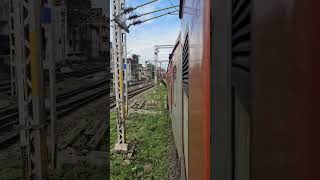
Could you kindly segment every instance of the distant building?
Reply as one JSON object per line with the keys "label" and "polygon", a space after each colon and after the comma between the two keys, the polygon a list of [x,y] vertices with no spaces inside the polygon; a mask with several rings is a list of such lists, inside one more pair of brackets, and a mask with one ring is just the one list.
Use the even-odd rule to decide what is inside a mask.
{"label": "distant building", "polygon": [[[89,0],[69,0],[61,1],[54,1],[56,6],[52,9],[55,15],[53,18],[55,22],[54,37],[54,46],[55,48],[54,59],[58,62],[66,58],[79,57],[89,58],[109,57],[108,45],[109,39],[109,24],[108,19],[109,15],[108,5],[109,1]],[[10,44],[9,35],[10,31],[8,22],[9,18],[9,0],[0,0],[0,55],[6,54],[10,55]],[[42,41],[46,43],[47,39],[44,34],[45,30],[42,28]],[[66,3],[67,9],[67,16],[65,12],[63,3]],[[43,45],[43,51],[47,50]],[[67,27],[65,26],[67,21]],[[46,62],[44,64],[46,67]]]}
{"label": "distant building", "polygon": [[150,80],[154,78],[154,65],[152,64],[146,64],[146,67],[143,67],[142,71],[141,75],[142,73],[142,77],[141,78],[145,80]]}
{"label": "distant building", "polygon": [[132,57],[127,59],[129,67],[128,74],[129,77],[130,75],[130,80],[133,81],[138,81],[139,79],[139,58],[140,56],[136,54],[132,54]]}
{"label": "distant building", "polygon": [[142,76],[143,68],[142,64],[139,64],[138,67],[138,80],[141,81],[142,80]]}

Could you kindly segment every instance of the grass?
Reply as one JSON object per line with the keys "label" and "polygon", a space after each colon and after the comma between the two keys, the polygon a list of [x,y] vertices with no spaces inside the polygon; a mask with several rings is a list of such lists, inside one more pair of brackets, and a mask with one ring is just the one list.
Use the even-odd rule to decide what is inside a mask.
{"label": "grass", "polygon": [[107,175],[106,171],[105,171],[101,168],[96,167],[88,164],[86,163],[82,163],[73,167],[63,167],[61,172],[58,172],[56,176],[55,175],[55,179],[60,180],[105,180]]}
{"label": "grass", "polygon": [[0,179],[3,180],[20,180],[21,178],[22,171],[21,164],[23,162],[16,160],[1,160],[0,163]]}
{"label": "grass", "polygon": [[[132,145],[133,143],[136,147],[131,160],[130,158],[131,164],[125,165],[122,163],[128,158],[124,154],[112,152],[110,157],[111,165],[111,179],[117,180],[132,179],[155,179],[160,180],[167,179],[167,172],[169,167],[168,156],[170,144],[172,144],[173,138],[171,132],[171,124],[164,106],[166,97],[165,88],[162,84],[156,88],[156,90],[146,95],[145,97],[158,100],[160,105],[158,110],[162,110],[162,113],[157,115],[151,114],[131,114],[128,121],[126,122],[127,132],[127,141]],[[116,114],[111,112],[110,121],[111,119],[110,140],[111,149],[113,148],[117,138],[116,131]],[[153,169],[149,172],[144,172],[144,165],[151,164]]]}

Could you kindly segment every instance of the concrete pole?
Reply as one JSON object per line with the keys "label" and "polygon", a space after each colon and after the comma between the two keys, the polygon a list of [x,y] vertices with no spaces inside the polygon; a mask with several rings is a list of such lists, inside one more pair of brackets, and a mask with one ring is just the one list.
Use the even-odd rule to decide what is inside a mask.
{"label": "concrete pole", "polygon": [[64,13],[65,11],[64,17],[65,21],[64,22],[64,38],[65,44],[64,42],[65,46],[65,54],[64,58],[67,59],[69,51],[68,33],[68,9],[67,4],[64,0]]}
{"label": "concrete pole", "polygon": [[51,151],[51,164],[53,169],[57,168],[56,167],[56,139],[55,135],[56,127],[56,88],[55,84],[56,78],[55,66],[56,60],[54,56],[55,54],[54,38],[55,28],[55,13],[54,0],[50,0],[48,1],[51,11],[51,22],[48,27],[48,49],[47,47],[48,52],[49,68],[50,88],[50,113],[51,141],[51,146],[52,144]]}
{"label": "concrete pole", "polygon": [[157,66],[158,60],[157,62],[158,58],[158,48],[159,47],[155,46],[154,51],[154,56],[155,66],[154,64],[155,68],[154,66],[155,70],[154,74],[155,78],[155,84],[157,84]]}

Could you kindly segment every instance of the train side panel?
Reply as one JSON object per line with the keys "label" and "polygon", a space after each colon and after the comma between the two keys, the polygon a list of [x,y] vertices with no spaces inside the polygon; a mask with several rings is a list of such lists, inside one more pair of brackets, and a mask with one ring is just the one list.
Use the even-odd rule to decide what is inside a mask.
{"label": "train side panel", "polygon": [[268,1],[258,0],[254,0],[253,15],[254,33],[253,44],[254,48],[253,53],[253,70],[254,75],[252,80],[254,85],[253,103],[252,148],[252,170],[251,175],[252,179],[269,180],[271,179],[275,180],[286,179],[295,180],[320,179],[319,167],[320,155],[319,135],[320,119],[319,109],[320,105],[320,85],[319,81],[320,73],[319,69],[320,63],[319,45],[320,37],[320,13],[319,9],[320,5],[320,1],[316,0],[306,0],[302,1],[294,0],[272,0]]}
{"label": "train side panel", "polygon": [[172,62],[171,69],[172,67],[172,76],[171,80],[173,85],[171,90],[172,92],[172,110],[171,115],[172,123],[172,127],[175,143],[177,149],[178,155],[180,161],[180,163],[183,156],[183,152],[182,141],[183,137],[182,130],[182,106],[183,108],[182,99],[182,76],[181,51],[181,47],[178,41],[176,48],[173,53]]}
{"label": "train side panel", "polygon": [[208,179],[210,178],[210,100],[210,0],[181,0],[181,6],[182,12],[180,13],[182,26],[181,33],[181,46],[184,47],[183,53],[188,55],[181,55],[187,58],[188,64],[188,75],[187,84],[185,90],[188,98],[185,100],[188,110],[184,109],[184,112],[188,112],[183,120],[183,121],[187,121],[189,128],[184,132],[184,136],[188,137],[188,144],[184,145],[185,152],[187,172],[187,176],[189,180]]}

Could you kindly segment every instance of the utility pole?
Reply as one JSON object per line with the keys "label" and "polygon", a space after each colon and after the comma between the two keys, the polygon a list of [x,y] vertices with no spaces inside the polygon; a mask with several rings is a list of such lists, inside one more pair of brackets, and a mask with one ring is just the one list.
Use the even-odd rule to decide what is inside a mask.
{"label": "utility pole", "polygon": [[30,0],[26,1],[14,0],[14,24],[15,30],[14,34],[15,38],[15,50],[16,76],[18,88],[19,119],[20,129],[21,152],[23,164],[23,170],[22,179],[31,179],[40,180],[48,178],[48,161],[46,120],[45,119],[43,84],[43,71],[41,57],[41,37],[40,16],[41,0]]}
{"label": "utility pole", "polygon": [[66,4],[65,0],[61,1],[63,2],[64,16],[64,32],[63,30],[64,34],[64,58],[67,59],[69,51],[68,33],[68,11],[67,2]]}
{"label": "utility pole", "polygon": [[120,26],[121,25],[115,21],[121,22],[124,18],[123,11],[124,6],[121,2],[121,0],[112,0],[113,18],[114,19],[113,24],[113,45],[114,54],[113,52],[114,66],[114,74],[115,90],[116,96],[117,118],[117,136],[118,134],[117,142],[115,145],[115,150],[122,151],[128,151],[128,144],[126,143],[125,122],[126,119],[125,110],[126,105],[125,104],[126,101],[124,95],[128,93],[125,90],[124,85],[124,81],[123,60],[123,35],[123,31]]}
{"label": "utility pole", "polygon": [[159,75],[162,80],[162,62],[160,60],[159,64],[160,62],[160,75]]}
{"label": "utility pole", "polygon": [[157,84],[157,65],[158,61],[157,60],[158,58],[159,46],[155,46],[154,49],[154,53],[155,57],[154,55],[155,66],[155,70],[154,74],[155,78],[155,84]]}
{"label": "utility pole", "polygon": [[51,161],[52,169],[56,169],[56,139],[55,135],[56,127],[56,88],[55,84],[56,78],[55,66],[56,60],[54,55],[55,53],[54,41],[55,25],[55,11],[54,0],[48,0],[48,6],[50,13],[49,11],[51,17],[46,28],[46,32],[48,40],[47,43],[46,53],[46,57],[49,63],[49,67],[50,95],[50,125],[51,131],[50,135],[51,139]]}

